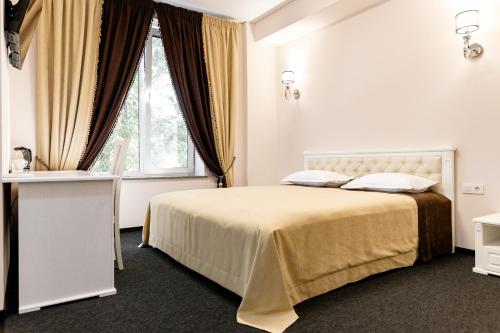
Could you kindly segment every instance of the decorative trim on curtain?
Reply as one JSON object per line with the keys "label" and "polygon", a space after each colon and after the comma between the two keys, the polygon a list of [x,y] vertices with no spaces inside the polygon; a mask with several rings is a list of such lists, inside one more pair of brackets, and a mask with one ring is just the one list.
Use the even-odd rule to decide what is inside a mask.
{"label": "decorative trim on curtain", "polygon": [[226,20],[207,15],[203,15],[202,26],[204,51],[210,92],[211,108],[211,114],[213,129],[214,140],[216,144],[216,149],[219,162],[225,174],[226,183],[229,188],[233,183],[233,174],[235,131],[236,120],[238,104],[238,77],[239,55],[240,24],[236,22]]}
{"label": "decorative trim on curtain", "polygon": [[97,84],[94,102],[94,107],[86,149],[77,169],[86,170],[90,168],[99,155],[115,125],[129,89],[133,81],[148,35],[154,11],[154,2],[147,0],[105,0],[102,17],[101,38],[99,50],[99,60],[97,78]]}
{"label": "decorative trim on curtain", "polygon": [[224,178],[224,173],[218,158],[216,144],[214,138],[214,132],[210,104],[210,95],[204,53],[202,29],[202,20],[203,14],[162,3],[156,3],[156,10],[164,47],[173,85],[190,135],[199,154],[206,166],[219,180],[226,188],[226,182]]}
{"label": "decorative trim on curtain", "polygon": [[43,0],[43,8],[39,18],[38,28],[37,91],[37,154],[42,163],[37,163],[37,169],[45,169],[44,164],[52,170],[75,170],[84,149],[90,122],[92,101],[96,82],[96,73],[98,53],[99,33],[101,22],[102,0],[74,0],[70,1],[50,0]]}

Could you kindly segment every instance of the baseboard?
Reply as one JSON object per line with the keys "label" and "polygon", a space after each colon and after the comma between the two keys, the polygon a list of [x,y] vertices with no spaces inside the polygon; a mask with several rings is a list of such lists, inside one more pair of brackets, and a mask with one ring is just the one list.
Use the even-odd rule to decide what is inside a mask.
{"label": "baseboard", "polygon": [[74,295],[69,296],[55,299],[48,300],[40,303],[24,304],[19,306],[19,314],[23,314],[35,311],[39,311],[43,307],[65,303],[89,298],[98,296],[103,297],[114,295],[117,293],[116,289],[114,287],[103,290],[93,291],[93,292]]}
{"label": "baseboard", "polygon": [[131,232],[142,231],[143,227],[141,226],[139,227],[134,227],[122,228],[121,227],[120,232]]}
{"label": "baseboard", "polygon": [[475,250],[458,247],[455,247],[455,251],[456,253],[468,255],[473,256],[475,255]]}

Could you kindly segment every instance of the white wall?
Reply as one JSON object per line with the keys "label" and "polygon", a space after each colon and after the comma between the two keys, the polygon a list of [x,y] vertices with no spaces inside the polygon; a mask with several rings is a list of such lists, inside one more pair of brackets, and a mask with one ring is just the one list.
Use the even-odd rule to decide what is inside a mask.
{"label": "white wall", "polygon": [[243,186],[247,185],[248,176],[247,163],[247,112],[247,73],[246,69],[247,59],[247,47],[245,27],[244,25],[240,31],[239,58],[239,73],[238,96],[238,109],[236,121],[235,136],[235,152],[236,158],[233,166],[234,170],[234,186]]}
{"label": "white wall", "polygon": [[[302,168],[302,151],[307,150],[337,150],[375,148],[433,147],[442,144],[457,144],[458,148],[456,167],[457,195],[457,237],[458,247],[474,248],[474,234],[471,218],[500,211],[500,156],[498,152],[500,113],[500,1],[418,0],[392,0],[356,16],[303,37],[278,49],[276,73],[287,68],[295,71],[297,86],[303,94],[298,101],[286,101],[278,95],[276,116],[277,132],[277,153],[274,159],[266,161],[266,165],[277,164],[276,178],[268,180],[275,183],[285,174]],[[481,29],[473,35],[473,40],[483,43],[485,52],[481,59],[470,61],[462,57],[462,38],[454,33],[454,17],[457,12],[470,7],[481,9]],[[460,190],[463,182],[485,183],[485,196],[464,195]],[[258,125],[249,121],[249,145],[261,144],[261,138],[251,134],[259,129]],[[275,84],[280,94],[283,88],[276,77]],[[269,153],[263,148],[262,159],[270,158]],[[259,114],[261,110],[249,109],[249,114]]]}
{"label": "white wall", "polygon": [[34,157],[36,153],[36,86],[37,38],[36,33],[27,54],[21,71],[9,65],[9,76],[11,89],[10,118],[10,136],[11,144],[9,154],[13,147],[24,146],[31,149]]}
{"label": "white wall", "polygon": [[143,225],[150,197],[168,192],[182,190],[210,188],[215,188],[216,184],[215,179],[211,177],[209,178],[175,179],[153,180],[144,179],[138,180],[124,180],[122,183],[122,195],[120,203],[120,227],[125,228],[141,226]]}
{"label": "white wall", "polygon": [[275,161],[277,154],[277,121],[276,106],[277,98],[281,98],[281,90],[277,90],[276,82],[279,78],[276,65],[276,49],[262,42],[256,42],[250,25],[247,23],[246,30],[247,54],[246,68],[247,74],[247,163],[248,185],[260,185],[272,183],[278,178]]}

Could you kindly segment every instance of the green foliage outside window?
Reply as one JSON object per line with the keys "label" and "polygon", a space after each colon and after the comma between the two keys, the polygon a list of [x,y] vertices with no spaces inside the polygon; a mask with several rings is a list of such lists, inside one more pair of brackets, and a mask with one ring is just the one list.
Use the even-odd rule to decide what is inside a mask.
{"label": "green foliage outside window", "polygon": [[[139,75],[136,74],[134,82],[131,87],[117,121],[116,126],[105,145],[102,152],[92,168],[93,171],[110,171],[114,140],[130,138],[126,159],[125,171],[143,172],[147,173],[149,169],[155,172],[170,168],[188,168],[189,139],[185,122],[181,114],[174,89],[172,85],[161,38],[152,36],[151,45],[150,91],[146,91],[145,86],[141,87],[139,83]],[[144,118],[145,125],[140,123],[140,93],[145,98],[149,112]],[[141,152],[147,156],[147,166],[140,166],[141,146],[148,151]],[[146,62],[140,61],[143,66]],[[141,139],[146,141],[141,144]]]}

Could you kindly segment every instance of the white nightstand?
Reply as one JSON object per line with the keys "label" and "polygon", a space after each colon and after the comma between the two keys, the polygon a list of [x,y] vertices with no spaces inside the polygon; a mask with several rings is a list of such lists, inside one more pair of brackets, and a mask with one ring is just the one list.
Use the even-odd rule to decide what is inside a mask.
{"label": "white nightstand", "polygon": [[486,274],[491,274],[500,276],[500,213],[494,214],[473,219],[475,226],[475,267],[473,268],[473,272],[488,275]]}

